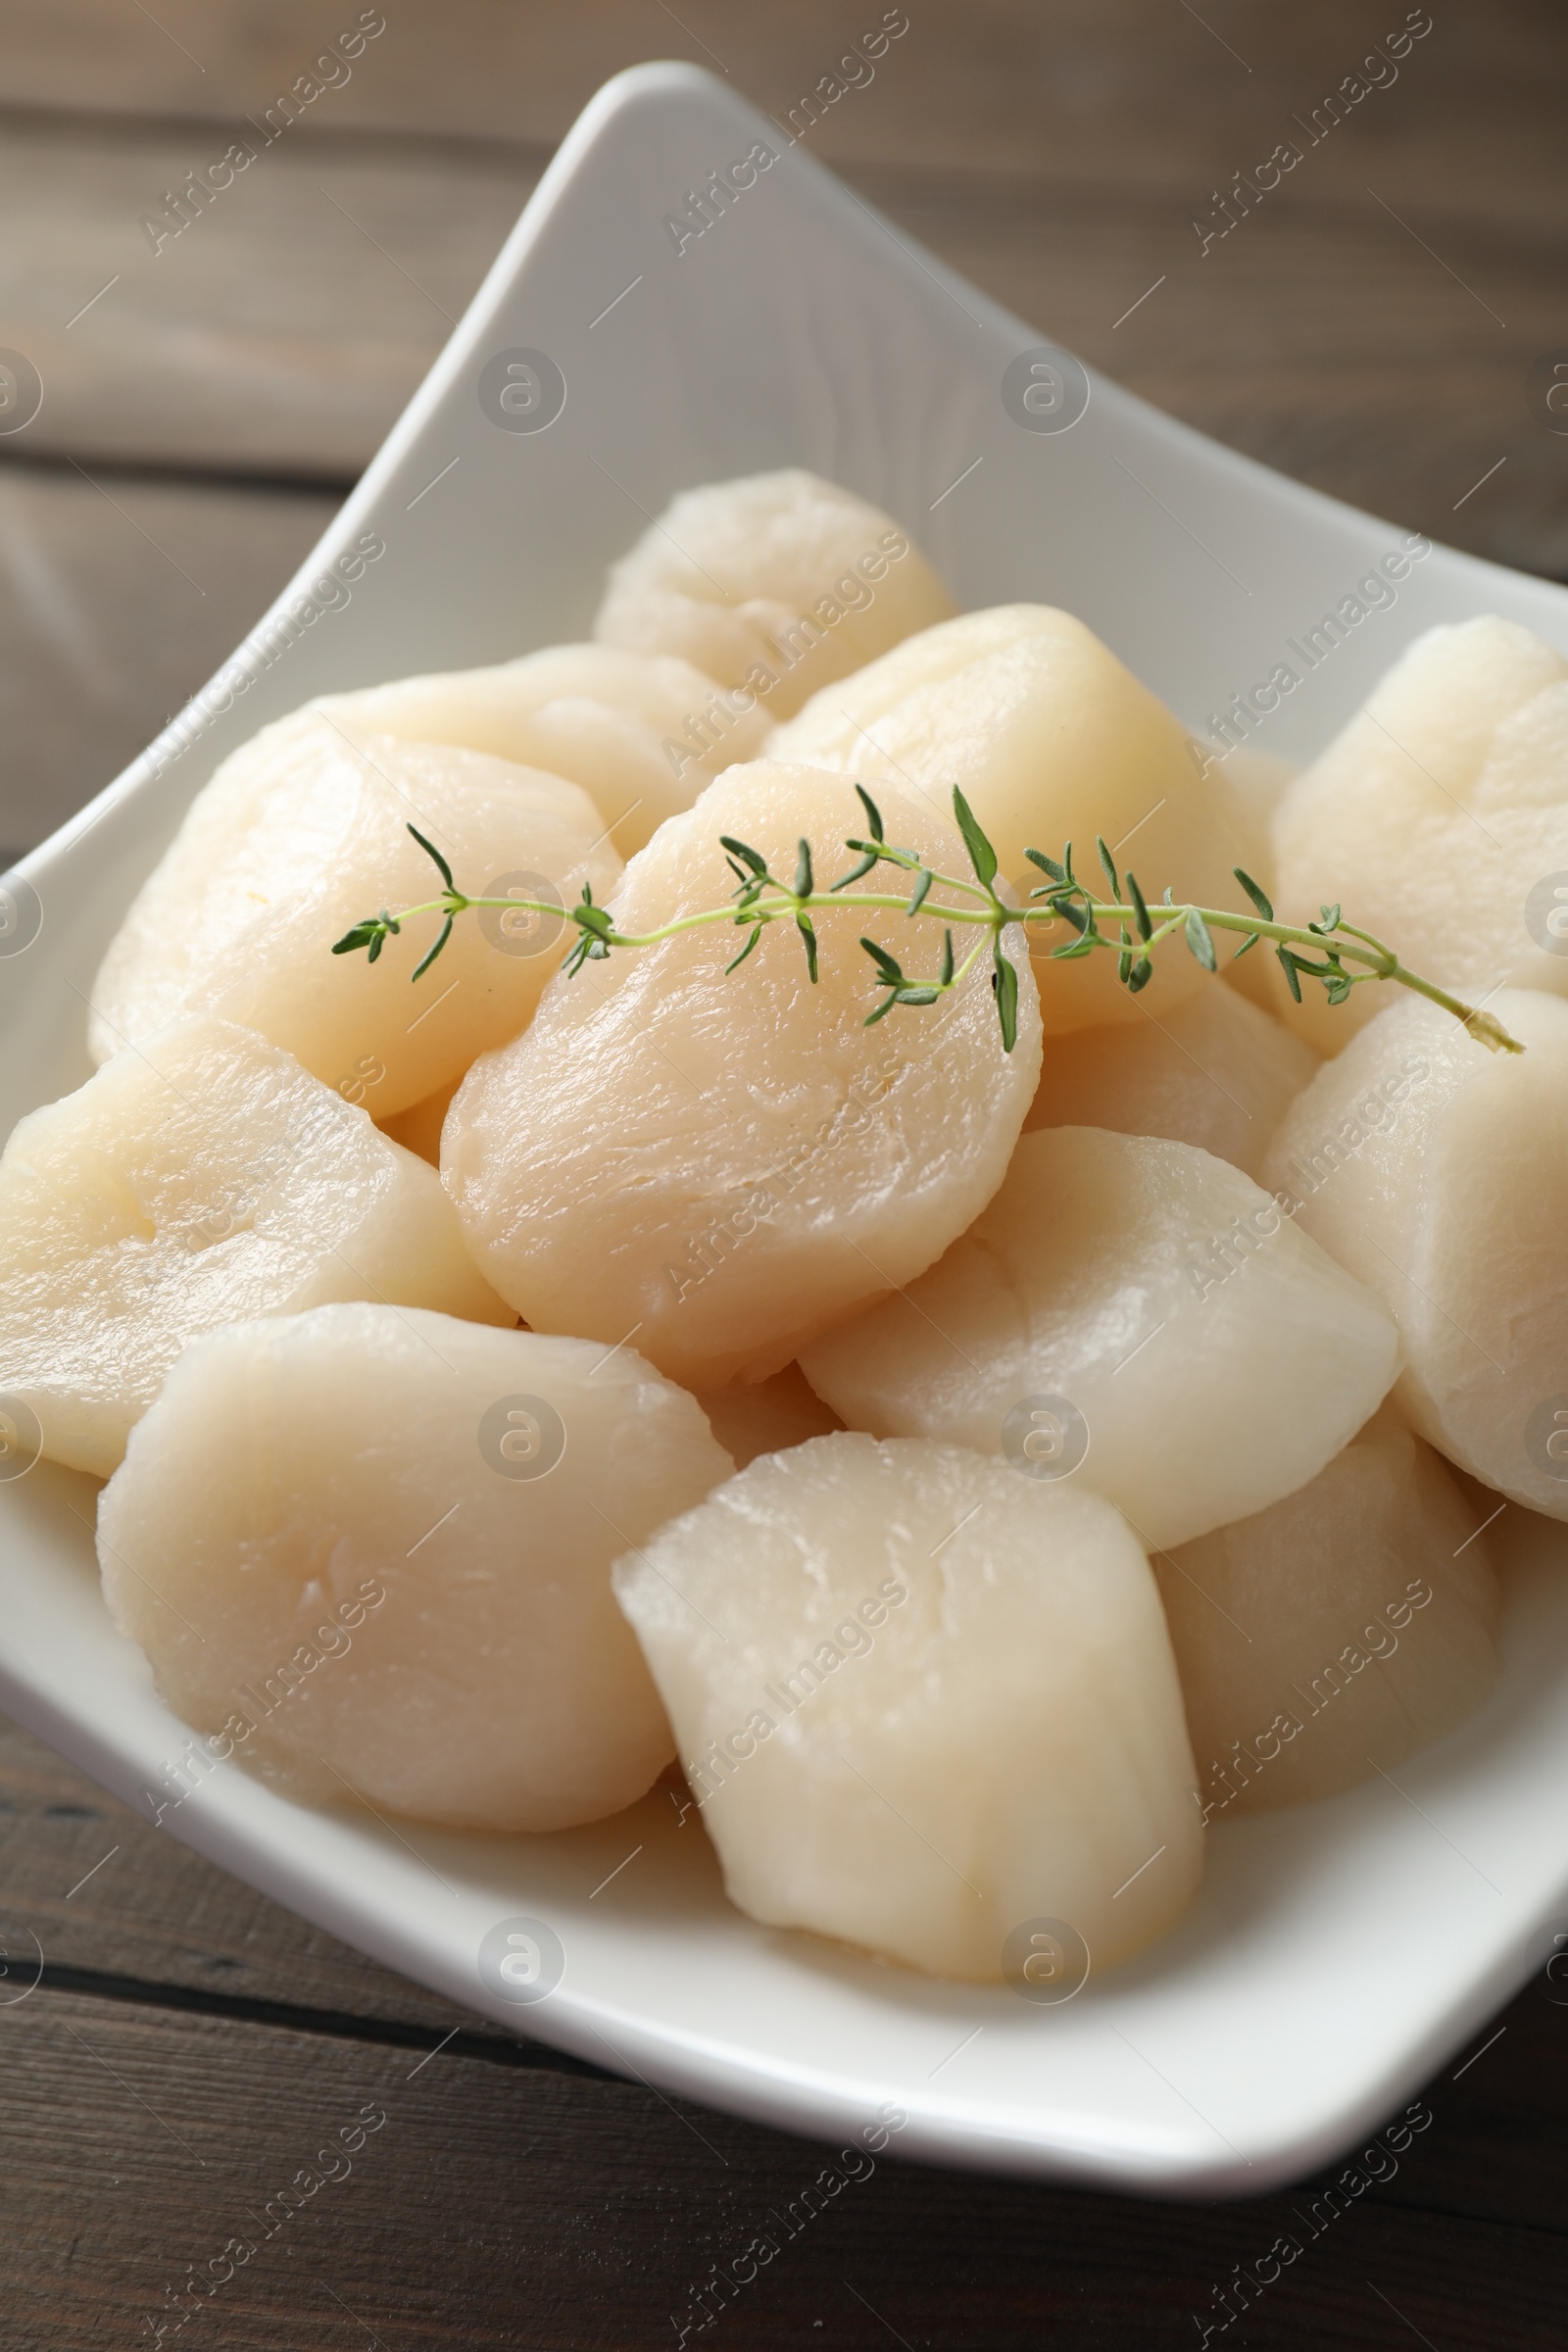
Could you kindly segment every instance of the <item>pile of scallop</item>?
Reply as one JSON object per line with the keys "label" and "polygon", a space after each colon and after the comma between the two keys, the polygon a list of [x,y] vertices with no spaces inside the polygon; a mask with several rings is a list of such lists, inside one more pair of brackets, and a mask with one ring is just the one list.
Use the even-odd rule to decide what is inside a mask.
{"label": "pile of scallop", "polygon": [[[1498,1674],[1494,1518],[1503,1504],[1568,1518],[1568,1257],[1551,1204],[1568,1152],[1568,942],[1551,926],[1568,870],[1568,662],[1517,624],[1484,616],[1420,637],[1318,761],[1298,776],[1201,744],[1067,612],[1026,604],[960,615],[909,537],[858,496],[797,470],[686,492],[612,571],[592,642],[324,698],[262,731],[217,769],[131,906],[91,988],[91,1080],[18,1125],[0,1161],[0,1391],[35,1417],[45,1455],[96,1477],[103,1587],[169,1703],[206,1741],[300,1797],[495,1833],[551,1832],[614,1814],[679,1769],[742,1911],[950,1978],[1001,1979],[1021,1927],[1054,1922],[1103,1970],[1167,1931],[1195,1894],[1207,1832],[1261,1809],[1327,1797],[1452,1731]],[[1004,1052],[987,962],[942,1002],[864,1025],[876,996],[861,931],[920,970],[941,931],[899,910],[819,918],[820,984],[782,922],[736,972],[728,925],[561,972],[570,922],[506,906],[468,913],[414,987],[440,915],[413,916],[375,961],[329,952],[356,919],[435,895],[416,823],[471,895],[601,903],[638,933],[729,898],[728,834],[790,873],[802,835],[828,878],[863,820],[853,780],[875,794],[890,839],[961,875],[955,783],[1023,892],[1026,850],[1104,838],[1153,896],[1237,906],[1240,864],[1298,922],[1335,901],[1433,980],[1483,997],[1528,1051],[1494,1056],[1440,1008],[1384,986],[1296,1008],[1265,950],[1213,978],[1174,941],[1135,998],[1107,956],[1053,962],[1061,925],[1018,946],[1018,1042]]]}

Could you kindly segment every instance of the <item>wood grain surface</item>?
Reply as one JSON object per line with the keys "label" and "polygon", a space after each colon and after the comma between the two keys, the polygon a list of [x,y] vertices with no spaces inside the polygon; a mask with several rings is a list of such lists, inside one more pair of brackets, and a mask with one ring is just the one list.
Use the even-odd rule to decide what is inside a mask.
{"label": "wood grain surface", "polygon": [[[165,2342],[251,2351],[678,2345],[705,2278],[770,2230],[778,2250],[705,2332],[734,2346],[1098,2348],[1228,2346],[1558,2352],[1568,2289],[1561,2116],[1568,2091],[1568,2009],[1536,1984],[1426,2090],[1423,2127],[1329,2223],[1315,2184],[1234,2206],[1163,2206],[916,2168],[889,2150],[795,2230],[786,2217],[835,2153],[678,2104],[517,2041],[341,1947],[141,1823],[15,1727],[0,1736],[0,2352]],[[35,423],[0,443],[0,852],[36,842],[123,764],[232,646],[309,548],[439,349],[574,114],[610,73],[661,54],[705,64],[782,120],[884,12],[836,0],[602,0],[571,10],[531,0],[397,0],[335,85],[183,232],[155,249],[141,221],[215,159],[362,14],[312,0],[34,0],[0,21],[0,347],[24,353],[46,386]],[[813,149],[900,225],[1041,328],[1174,415],[1317,486],[1495,560],[1568,578],[1568,449],[1531,394],[1531,363],[1567,341],[1564,25],[1548,0],[1432,0],[1431,26],[1331,128],[1313,113],[1407,16],[1395,0],[1288,11],[1254,0],[907,0],[907,29],[808,133]],[[1228,2328],[1218,2298],[1283,2235],[1301,2251]],[[1221,203],[1285,140],[1301,159],[1264,201]],[[231,2245],[232,2277],[197,2300],[179,2282]],[[318,2152],[384,2114],[334,2180]],[[276,2194],[295,2179],[320,2181],[285,2223]]]}

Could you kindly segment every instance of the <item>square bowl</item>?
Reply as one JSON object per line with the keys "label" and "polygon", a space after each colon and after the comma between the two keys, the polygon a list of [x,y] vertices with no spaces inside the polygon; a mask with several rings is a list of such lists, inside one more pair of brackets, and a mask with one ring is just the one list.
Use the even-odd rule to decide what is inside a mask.
{"label": "square bowl", "polygon": [[[477,665],[587,631],[605,566],[681,486],[803,464],[884,505],[919,538],[966,608],[1023,599],[1068,606],[1197,728],[1243,708],[1261,747],[1299,759],[1324,743],[1415,632],[1490,610],[1568,650],[1568,594],[1439,547],[1409,570],[1396,602],[1366,612],[1267,714],[1247,698],[1401,534],[1219,448],[1084,370],[904,238],[724,85],[693,68],[650,65],[611,81],[574,126],[447,349],[307,565],[214,681],[121,778],[8,878],[0,946],[0,1128],[86,1078],[84,990],[124,908],[219,759],[309,696],[419,670]],[[1212,2196],[1265,2190],[1319,2164],[1374,2127],[1539,1966],[1568,1896],[1568,1592],[1562,1530],[1514,1511],[1503,1686],[1483,1713],[1401,1770],[1329,1801],[1212,1830],[1205,1886],[1184,1923],[1153,1949],[1057,2007],[924,1978],[750,1921],[726,1903],[707,1838],[663,1789],[608,1823],[547,1838],[483,1838],[296,1805],[232,1766],[179,1773],[193,1743],[103,1609],[93,1557],[94,1482],[43,1464],[0,1486],[0,1702],[147,1818],[364,1952],[506,2024],[661,2087],[823,2138],[895,2128],[901,2154],[1150,2192]],[[483,1956],[514,1929],[563,1955],[560,1982],[509,1984]],[[520,360],[537,394],[521,416],[498,394]]]}

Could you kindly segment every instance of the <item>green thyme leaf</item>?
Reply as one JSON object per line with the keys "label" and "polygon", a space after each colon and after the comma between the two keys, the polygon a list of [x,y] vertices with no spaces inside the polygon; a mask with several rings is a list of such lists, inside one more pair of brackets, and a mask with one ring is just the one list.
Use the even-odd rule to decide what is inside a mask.
{"label": "green thyme leaf", "polygon": [[755,949],[761,934],[762,925],[759,922],[754,924],[744,947],[725,967],[726,976],[737,968]]}
{"label": "green thyme leaf", "polygon": [[922,866],[906,909],[906,914],[910,916],[917,914],[931,887],[934,878],[932,870]]}
{"label": "green thyme leaf", "polygon": [[903,984],[905,976],[901,966],[895,958],[877,943],[867,937],[862,936],[859,944],[877,965],[880,976],[885,984],[896,986]]}
{"label": "green thyme leaf", "polygon": [[1143,894],[1130,868],[1125,876],[1128,895],[1133,903],[1139,936],[1146,942],[1152,937],[1152,925]]}
{"label": "green thyme leaf", "polygon": [[1231,959],[1233,962],[1258,945],[1262,934],[1254,932],[1248,935]]}
{"label": "green thyme leaf", "polygon": [[1212,972],[1216,969],[1216,958],[1212,937],[1200,911],[1196,906],[1189,909],[1184,927],[1186,941],[1193,955],[1205,969]]}
{"label": "green thyme leaf", "polygon": [[333,944],[331,954],[342,955],[368,947],[380,928],[374,920],[359,922]]}
{"label": "green thyme leaf", "polygon": [[944,947],[940,973],[941,985],[945,989],[952,985],[955,966],[955,955],[953,935],[951,928],[946,928],[944,936]]}
{"label": "green thyme leaf", "polygon": [[1127,985],[1130,993],[1136,995],[1145,987],[1152,976],[1152,964],[1147,956],[1136,961],[1128,978]]}
{"label": "green thyme leaf", "polygon": [[1111,854],[1102,836],[1097,835],[1096,844],[1101,862],[1108,882],[1111,900],[1118,902],[1121,898],[1121,885]]}
{"label": "green thyme leaf", "polygon": [[996,852],[975,818],[967,801],[959,788],[955,786],[953,792],[953,804],[956,820],[977,878],[989,891],[999,868]]}
{"label": "green thyme leaf", "polygon": [[768,870],[765,859],[751,847],[730,836],[719,836],[720,846],[733,857],[742,859],[758,879],[765,878]]}
{"label": "green thyme leaf", "polygon": [[816,937],[808,916],[797,913],[796,924],[804,942],[809,982],[815,986],[818,976],[818,947]]}
{"label": "green thyme leaf", "polygon": [[813,890],[812,858],[808,841],[803,837],[798,841],[798,854],[793,894],[798,898],[809,897]]}
{"label": "green thyme leaf", "polygon": [[1233,873],[1259,913],[1269,922],[1275,919],[1272,904],[1258,885],[1240,866],[1233,868]]}
{"label": "green thyme leaf", "polygon": [[880,844],[885,837],[883,820],[877,806],[861,785],[857,782],[855,789],[863,806],[872,839]]}
{"label": "green thyme leaf", "polygon": [[1296,956],[1290,949],[1282,943],[1277,945],[1276,953],[1287,979],[1294,1000],[1299,1005],[1302,1002]]}
{"label": "green thyme leaf", "polygon": [[1336,903],[1332,906],[1324,906],[1320,907],[1323,932],[1332,933],[1340,926],[1342,910],[1340,903]]}
{"label": "green thyme leaf", "polygon": [[1032,848],[1025,848],[1024,857],[1056,883],[1064,883],[1067,877],[1065,868],[1040,851]]}
{"label": "green thyme leaf", "polygon": [[993,935],[993,986],[1004,1052],[1010,1054],[1016,1042],[1017,1024],[1018,984],[1016,969],[1004,953],[1000,935]]}
{"label": "green thyme leaf", "polygon": [[410,823],[407,830],[437,866],[448,889],[455,889],[452,871],[444,857],[416,827]]}
{"label": "green thyme leaf", "polygon": [[453,930],[454,916],[448,913],[435,940],[410,976],[413,981],[417,981],[434,962],[447,943]]}

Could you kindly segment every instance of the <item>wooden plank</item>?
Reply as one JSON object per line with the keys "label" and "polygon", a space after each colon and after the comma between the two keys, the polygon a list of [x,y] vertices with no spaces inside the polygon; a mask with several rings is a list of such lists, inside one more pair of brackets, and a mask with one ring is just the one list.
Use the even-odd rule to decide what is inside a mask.
{"label": "wooden plank", "polygon": [[[378,2341],[401,2352],[451,2347],[676,2344],[701,2315],[693,2294],[707,2279],[727,2340],[753,2347],[987,2346],[989,2352],[1127,2352],[1200,2340],[1200,2319],[1218,2317],[1214,2291],[1256,2267],[1283,2234],[1300,2249],[1271,2286],[1254,2286],[1243,2343],[1385,2352],[1413,2328],[1447,2352],[1555,2352],[1568,2278],[1568,2240],[1559,2230],[1482,2224],[1403,2203],[1374,2185],[1314,2229],[1306,2194],[1191,2209],[916,2168],[862,2147],[851,2155],[695,2111],[630,2083],[578,2082],[441,2055],[411,2064],[408,2052],[51,1994],[46,1988],[0,2012],[8,2098],[0,2110],[0,2281],[12,2344],[71,2352],[114,2337],[146,2342],[193,2267],[209,2268],[214,2289],[172,2342],[243,2344],[251,2352],[310,2352]],[[1406,2155],[1399,2178],[1417,2184],[1441,2116]],[[277,2192],[322,2181],[288,2218]],[[1444,2246],[1441,2283],[1430,2261],[1436,2231]]]}
{"label": "wooden plank", "polygon": [[[1404,19],[1402,4],[1370,14],[1359,0],[1326,0],[1312,11],[1267,12],[1221,0],[1197,12],[1154,0],[929,0],[906,11],[910,28],[851,74],[858,84],[824,106],[808,136],[826,159],[1051,174],[1092,186],[1174,193],[1183,213],[1267,152]],[[800,0],[787,11],[722,0],[685,0],[674,10],[644,0],[597,0],[593,10],[565,10],[546,0],[449,0],[439,11],[392,10],[341,81],[304,109],[298,134],[376,128],[414,135],[556,143],[595,89],[615,71],[650,57],[682,57],[720,74],[782,121],[885,16],[880,0],[849,12],[839,0]],[[310,68],[327,36],[356,19],[358,0],[329,15],[313,0],[164,0],[153,14],[109,0],[57,0],[48,10],[11,11],[0,30],[0,95],[15,105],[230,122],[262,109]],[[1448,207],[1463,157],[1465,210],[1496,219],[1563,220],[1559,124],[1568,82],[1568,57],[1551,15],[1524,0],[1498,0],[1483,14],[1436,11],[1433,32],[1380,72],[1385,81],[1358,109],[1370,140],[1410,189]],[[1359,193],[1362,178],[1349,136],[1328,142],[1321,168]]]}
{"label": "wooden plank", "polygon": [[[1553,251],[1537,224],[1525,235],[1471,221],[1427,222],[1446,268],[1365,195],[1265,205],[1203,254],[1181,211],[1118,191],[873,167],[858,171],[856,183],[905,227],[1020,315],[1172,414],[1339,496],[1499,561],[1568,575],[1568,444],[1527,406],[1527,365],[1560,334]],[[535,167],[390,152],[321,158],[302,145],[268,157],[156,256],[135,221],[175,172],[181,148],[126,131],[115,139],[32,130],[0,149],[0,208],[28,221],[0,310],[0,344],[29,355],[46,384],[38,418],[0,452],[351,479],[373,452],[460,315],[532,186]],[[118,281],[72,326],[72,314],[114,276]]]}
{"label": "wooden plank", "polygon": [[25,354],[41,376],[45,394],[35,421],[0,445],[0,455],[51,455],[312,477],[345,488],[374,452],[472,294],[534,184],[538,163],[411,154],[368,140],[363,153],[289,144],[268,153],[253,128],[256,162],[155,250],[140,220],[161,217],[162,198],[194,159],[203,170],[225,152],[213,135],[200,144],[131,129],[65,132],[14,124],[0,148],[0,215],[19,224],[0,301],[0,345]]}
{"label": "wooden plank", "polygon": [[0,860],[35,844],[121,770],[229,653],[307,554],[336,507],[336,499],[321,494],[150,480],[100,469],[94,460],[87,477],[73,468],[0,468],[0,728],[7,754],[0,771]]}
{"label": "wooden plank", "polygon": [[501,2031],[359,1954],[248,1887],[121,1804],[21,1727],[0,1715],[0,1942],[10,1976],[0,1983],[0,1999],[37,1945],[52,1982],[62,1973],[144,1981],[224,2003],[255,2002],[446,2032],[454,2027],[502,2038]]}
{"label": "wooden plank", "polygon": [[[437,2036],[459,2028],[466,2050],[479,2037],[511,2050],[514,2036],[383,1969],[302,1922],[130,1813],[26,1733],[0,1717],[0,1940],[8,1974],[0,1982],[0,2031],[5,2026],[5,1991],[26,1983],[36,1947],[42,1951],[46,1987],[112,1978],[121,1998],[136,2001],[139,1985],[175,1992],[222,2017],[244,2002],[278,2013],[317,2011],[340,2033],[401,2027]],[[1540,1979],[1527,1988],[1422,2094],[1437,2122],[1417,2137],[1414,2152],[1379,2189],[1379,2198],[1550,2230],[1566,2230],[1548,2120],[1568,2103],[1568,2013],[1557,1987]],[[538,2046],[521,2054],[550,2067],[570,2065]]]}
{"label": "wooden plank", "polygon": [[921,183],[859,176],[894,218],[996,297],[1162,410],[1328,493],[1493,560],[1568,578],[1568,443],[1527,400],[1529,362],[1564,338],[1557,267],[1542,236],[1447,218],[1431,231],[1462,284],[1370,200],[1256,211],[1225,241],[1200,254],[1187,224],[1127,202],[1081,193],[1003,203],[984,181],[933,195]]}

